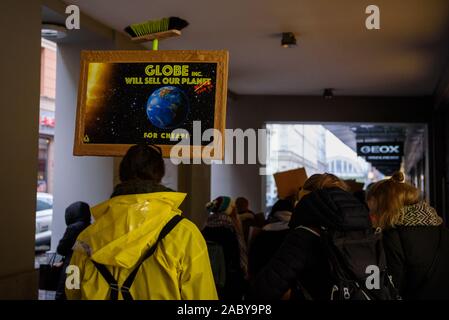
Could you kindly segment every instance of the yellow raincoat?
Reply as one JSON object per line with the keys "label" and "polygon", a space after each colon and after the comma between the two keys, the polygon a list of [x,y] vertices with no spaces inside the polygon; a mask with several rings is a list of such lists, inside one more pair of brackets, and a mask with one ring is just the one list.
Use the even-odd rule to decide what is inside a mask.
{"label": "yellow raincoat", "polygon": [[[182,213],[178,208],[187,194],[173,192],[157,192],[151,193],[116,196],[90,209],[96,221],[80,234],[75,245],[71,263],[80,268],[80,289],[66,289],[67,299],[109,299],[109,286],[90,259],[105,265],[121,286],[137,262],[154,243],[163,227],[173,216]],[[141,265],[130,291],[134,299],[217,299],[217,295],[205,240],[196,226],[187,219],[182,219],[178,224],[158,245],[154,254]],[[118,299],[123,299],[121,292]]]}

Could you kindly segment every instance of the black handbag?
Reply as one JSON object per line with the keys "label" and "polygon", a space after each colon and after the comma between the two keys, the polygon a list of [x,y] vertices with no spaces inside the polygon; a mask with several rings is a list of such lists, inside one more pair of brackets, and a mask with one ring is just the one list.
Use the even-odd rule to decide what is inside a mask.
{"label": "black handbag", "polygon": [[54,253],[50,260],[48,264],[40,264],[39,271],[39,290],[56,291],[57,289],[60,277],[63,267],[63,263],[55,264],[56,257],[57,253]]}

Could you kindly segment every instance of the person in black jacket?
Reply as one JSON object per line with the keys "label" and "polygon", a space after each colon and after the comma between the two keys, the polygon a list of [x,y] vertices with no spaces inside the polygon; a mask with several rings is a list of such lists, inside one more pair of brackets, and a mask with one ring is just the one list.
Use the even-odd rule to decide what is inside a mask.
{"label": "person in black jacket", "polygon": [[249,272],[250,276],[254,276],[269,262],[281,245],[290,230],[288,225],[294,208],[292,201],[280,199],[274,204],[269,215],[267,224],[262,229],[260,233],[256,236],[249,249]]}
{"label": "person in black jacket", "polygon": [[66,275],[65,271],[70,262],[72,254],[72,248],[79,234],[90,225],[91,217],[90,208],[88,204],[84,202],[75,202],[66,208],[65,215],[65,219],[67,227],[65,232],[57,247],[57,253],[62,256],[64,256],[64,262],[55,298],[57,300],[65,300],[65,283]]}
{"label": "person in black jacket", "polygon": [[294,210],[290,225],[292,229],[275,255],[268,264],[256,277],[251,285],[250,298],[275,300],[287,297],[289,292],[294,290],[299,282],[309,297],[315,300],[329,300],[333,284],[327,255],[323,247],[320,237],[320,228],[324,227],[330,229],[343,231],[352,230],[366,230],[372,227],[368,212],[361,202],[348,192],[348,188],[346,184],[335,176],[330,174],[312,175],[304,186],[299,196],[299,201]]}
{"label": "person in black jacket", "polygon": [[[225,264],[225,283],[223,288],[217,287],[218,296],[220,300],[241,300],[246,290],[247,258],[246,246],[235,206],[230,198],[222,195],[206,205],[207,209],[211,214],[208,218],[205,228],[202,231],[205,240],[220,245],[223,251]],[[217,261],[210,261],[213,266]]]}
{"label": "person in black jacket", "polygon": [[235,200],[235,204],[239,219],[241,222],[244,239],[246,244],[248,244],[249,235],[249,231],[251,227],[255,226],[255,213],[249,209],[249,200],[243,197],[239,197]]}
{"label": "person in black jacket", "polygon": [[384,230],[384,244],[388,268],[403,300],[434,299],[449,299],[449,230],[443,226],[443,222],[434,209],[425,202],[420,200],[420,193],[418,189],[409,184],[404,182],[404,176],[401,172],[397,172],[389,179],[383,180],[373,185],[369,190],[367,198],[374,224]]}

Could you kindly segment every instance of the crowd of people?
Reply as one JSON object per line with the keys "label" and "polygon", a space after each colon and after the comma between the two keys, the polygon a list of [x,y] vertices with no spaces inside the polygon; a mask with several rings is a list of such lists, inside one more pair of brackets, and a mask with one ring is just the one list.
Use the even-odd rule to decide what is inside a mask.
{"label": "crowd of people", "polygon": [[186,195],[160,185],[165,171],[160,149],[150,145],[137,145],[130,148],[120,164],[120,184],[115,187],[110,199],[92,208],[90,212],[95,221],[91,225],[86,216],[86,204],[80,203],[71,206],[66,215],[69,227],[57,250],[67,258],[64,263],[79,266],[80,286],[71,288],[61,285],[57,297],[72,299],[219,299],[227,301],[262,299],[326,300],[333,299],[405,299],[449,299],[449,231],[436,211],[423,200],[418,189],[406,182],[403,174],[399,171],[390,178],[371,184],[362,196],[353,194],[346,183],[334,175],[326,173],[311,175],[294,196],[276,201],[268,215],[251,211],[249,201],[242,196],[234,200],[226,196],[221,196],[206,204],[208,218],[202,230],[183,216],[179,208]]}

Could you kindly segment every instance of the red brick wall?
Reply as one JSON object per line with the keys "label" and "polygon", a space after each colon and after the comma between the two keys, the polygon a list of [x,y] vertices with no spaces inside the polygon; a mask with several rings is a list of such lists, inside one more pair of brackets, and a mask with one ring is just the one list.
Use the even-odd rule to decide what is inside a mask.
{"label": "red brick wall", "polygon": [[46,48],[42,47],[41,50],[41,96],[43,96],[54,99],[55,97],[56,75],[56,51]]}

